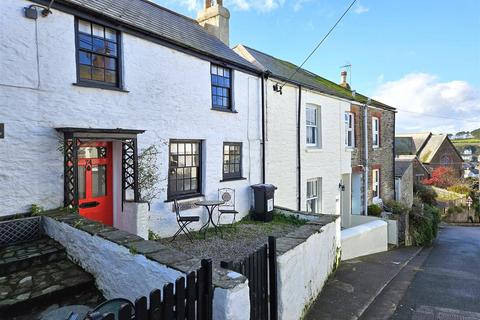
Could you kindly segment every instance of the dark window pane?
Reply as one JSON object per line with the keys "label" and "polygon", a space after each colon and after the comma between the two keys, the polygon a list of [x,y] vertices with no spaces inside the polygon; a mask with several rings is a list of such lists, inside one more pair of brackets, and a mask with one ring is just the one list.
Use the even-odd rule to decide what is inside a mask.
{"label": "dark window pane", "polygon": [[95,38],[93,38],[93,51],[99,53],[104,54],[106,50],[105,43],[105,41],[101,39]]}
{"label": "dark window pane", "polygon": [[116,73],[115,71],[105,70],[105,81],[111,83],[115,84],[117,81],[116,77]]}
{"label": "dark window pane", "polygon": [[79,63],[82,64],[87,65],[91,65],[91,54],[83,51],[79,51]]}
{"label": "dark window pane", "polygon": [[93,54],[92,57],[92,63],[94,67],[103,68],[105,67],[105,59],[104,57],[99,55]]}
{"label": "dark window pane", "polygon": [[92,50],[92,37],[88,35],[83,34],[79,34],[79,47],[83,49]]}
{"label": "dark window pane", "polygon": [[92,71],[92,80],[103,81],[105,80],[104,75],[104,69],[100,68],[93,68]]}
{"label": "dark window pane", "polygon": [[83,166],[78,166],[78,195],[79,199],[83,199],[86,197],[86,193],[85,174],[85,167]]}
{"label": "dark window pane", "polygon": [[115,58],[113,58],[105,57],[105,68],[111,70],[116,70],[116,63],[117,63]]}
{"label": "dark window pane", "polygon": [[92,166],[92,197],[96,197],[105,196],[106,194],[106,176],[107,174],[105,165],[100,165],[98,166]]}
{"label": "dark window pane", "polygon": [[106,45],[105,53],[112,56],[117,56],[117,45],[114,43],[106,41],[105,43]]}
{"label": "dark window pane", "polygon": [[91,68],[90,66],[80,65],[79,70],[80,68],[80,78],[85,79],[91,79]]}

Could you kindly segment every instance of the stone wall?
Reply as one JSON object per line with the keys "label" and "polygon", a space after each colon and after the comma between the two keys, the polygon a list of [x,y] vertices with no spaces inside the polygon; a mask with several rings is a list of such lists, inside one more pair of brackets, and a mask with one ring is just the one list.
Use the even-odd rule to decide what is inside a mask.
{"label": "stone wall", "polygon": [[[446,166],[452,168],[457,176],[458,177],[463,177],[463,160],[460,156],[451,142],[447,138],[442,144],[435,154],[430,163],[426,164],[430,171],[432,171],[436,168],[442,166]],[[443,157],[448,157],[450,160],[448,164],[444,164]]]}
{"label": "stone wall", "polygon": [[[368,144],[369,148],[368,153],[368,174],[369,172],[368,182],[369,186],[368,191],[368,203],[372,203],[372,169],[380,169],[381,198],[385,201],[394,199],[394,154],[393,149],[394,145],[395,113],[389,110],[371,107],[369,107],[367,114],[367,124]],[[350,109],[355,115],[355,147],[352,151],[352,166],[362,170],[361,168],[364,164],[364,156],[365,152],[364,139],[364,114],[362,106],[352,104]],[[378,117],[380,120],[380,146],[377,148],[373,148],[372,143],[372,117]],[[362,178],[362,204],[365,192],[364,183],[364,172]]]}
{"label": "stone wall", "polygon": [[400,201],[401,202],[409,207],[413,206],[413,200],[414,194],[413,190],[414,186],[414,171],[413,162],[404,173],[402,177],[400,179],[400,190],[396,191],[399,192],[398,197]]}
{"label": "stone wall", "polygon": [[[42,218],[43,227],[46,234],[64,246],[70,258],[94,276],[98,288],[107,299],[118,298],[126,298],[132,301],[141,296],[148,296],[151,290],[161,288],[168,283],[174,283],[176,279],[200,268],[200,260],[153,241],[147,241],[135,235],[89,220],[85,219],[77,214],[67,214],[63,212],[48,212]],[[214,268],[212,276],[214,287],[213,316],[214,320],[245,320],[250,317],[248,280],[240,274],[220,268]]]}

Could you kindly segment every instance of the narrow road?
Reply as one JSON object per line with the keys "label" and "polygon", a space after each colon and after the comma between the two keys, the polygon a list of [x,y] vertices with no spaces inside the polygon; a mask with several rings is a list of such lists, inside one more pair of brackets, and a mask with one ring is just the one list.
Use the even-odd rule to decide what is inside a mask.
{"label": "narrow road", "polygon": [[418,254],[418,248],[403,248],[342,262],[334,277],[326,284],[322,292],[305,315],[305,320],[341,320],[345,319],[376,320],[392,319],[397,320],[445,320],[449,319],[460,320],[480,320],[480,227],[445,226],[440,229],[439,236],[432,247],[425,248]]}
{"label": "narrow road", "polygon": [[425,262],[417,272],[412,282],[403,296],[392,318],[396,320],[405,319],[470,319],[480,319],[480,227],[459,227],[449,226],[441,229],[439,236]]}

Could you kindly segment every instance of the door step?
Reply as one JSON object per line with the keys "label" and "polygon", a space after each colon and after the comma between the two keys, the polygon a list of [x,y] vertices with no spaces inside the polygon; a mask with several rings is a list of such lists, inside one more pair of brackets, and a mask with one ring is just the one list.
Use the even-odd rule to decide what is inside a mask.
{"label": "door step", "polygon": [[13,245],[0,249],[0,277],[6,275],[28,269],[32,267],[44,265],[53,262],[65,259],[67,255],[64,248],[58,243],[52,239],[44,236],[35,241]]}

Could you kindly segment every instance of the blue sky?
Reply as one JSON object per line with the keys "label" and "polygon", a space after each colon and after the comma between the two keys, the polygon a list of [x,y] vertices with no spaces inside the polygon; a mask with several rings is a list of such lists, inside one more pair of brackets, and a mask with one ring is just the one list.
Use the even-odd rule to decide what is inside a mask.
{"label": "blue sky", "polygon": [[[338,83],[341,65],[352,64],[352,87],[359,92],[379,98],[399,109],[399,131],[431,130],[447,132],[480,127],[480,0],[358,0],[353,8],[304,67]],[[349,4],[349,0],[224,0],[224,5],[231,11],[230,30],[230,45],[242,43],[294,63],[299,64],[335,22]],[[196,17],[196,11],[202,6],[202,0],[155,0],[160,4],[191,17]],[[450,119],[427,117],[413,112],[445,116]],[[412,121],[412,115],[416,115],[417,121]],[[423,120],[420,124],[418,118]]]}

